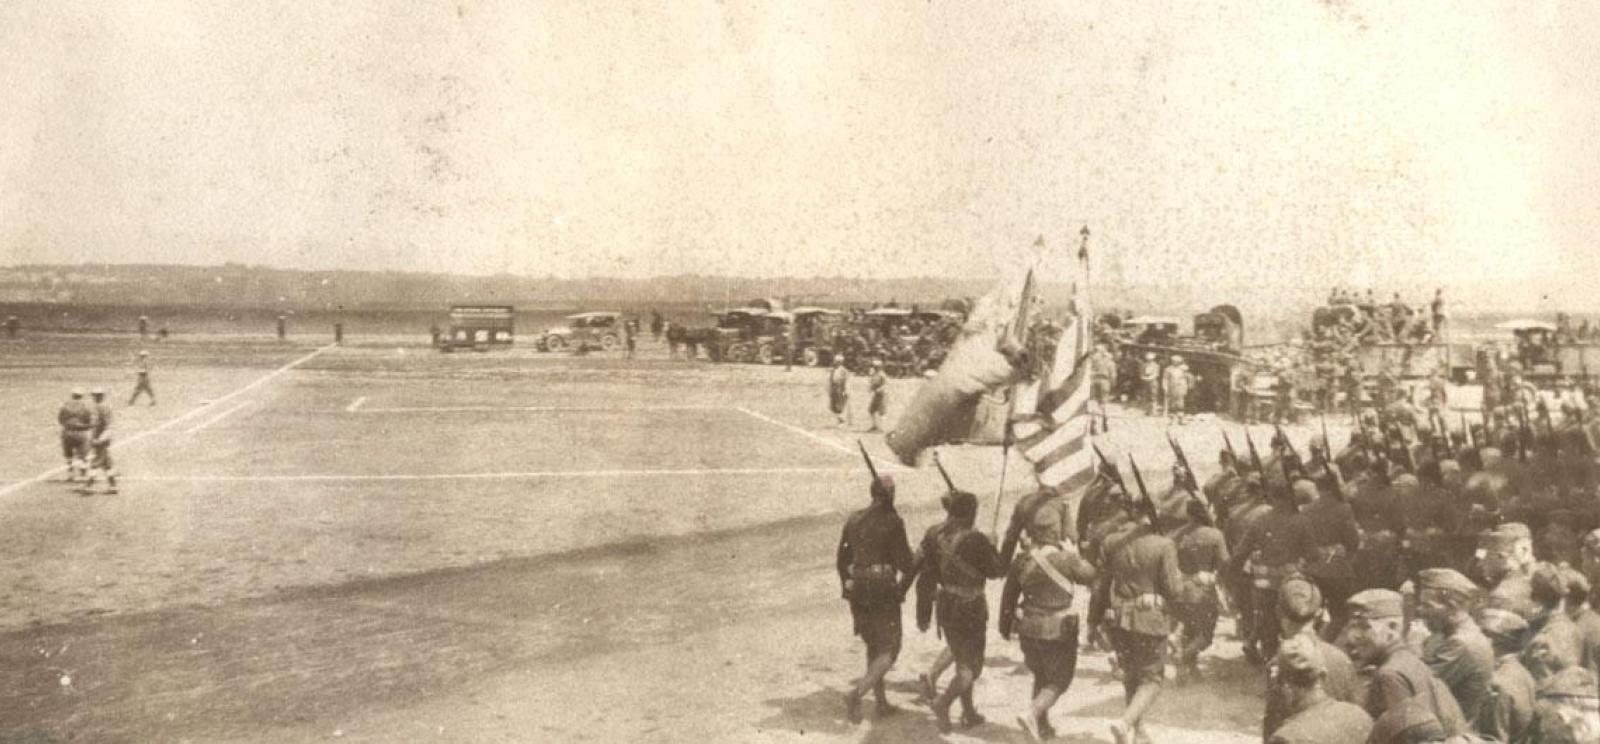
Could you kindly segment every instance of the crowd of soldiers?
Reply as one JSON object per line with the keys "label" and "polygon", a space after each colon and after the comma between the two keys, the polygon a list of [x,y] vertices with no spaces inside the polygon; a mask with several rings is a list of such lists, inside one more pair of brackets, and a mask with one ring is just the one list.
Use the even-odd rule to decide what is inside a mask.
{"label": "crowd of soldiers", "polygon": [[[973,526],[977,500],[952,487],[945,499],[946,521],[929,529],[915,552],[893,507],[894,481],[875,477],[872,506],[851,516],[840,541],[837,570],[869,657],[867,673],[846,699],[846,715],[859,721],[864,695],[874,692],[880,712],[893,711],[881,685],[900,648],[900,602],[915,585],[918,628],[939,624],[948,650],[921,681],[940,730],[952,729],[951,706],[960,701],[964,726],[983,722],[970,693],[981,671],[988,615],[985,582],[1005,579],[997,625],[1003,638],[1017,637],[1034,682],[1030,710],[1017,723],[1033,741],[1047,740],[1055,733],[1048,712],[1072,681],[1081,636],[1114,652],[1127,706],[1111,732],[1117,744],[1148,742],[1144,719],[1169,676],[1181,682],[1205,678],[1202,662],[1223,614],[1232,613],[1246,659],[1271,671],[1264,684],[1262,737],[1264,742],[1600,742],[1600,616],[1590,605],[1591,588],[1600,584],[1600,422],[1577,408],[1539,417],[1523,410],[1458,427],[1396,407],[1365,411],[1347,445],[1335,453],[1323,433],[1301,454],[1280,428],[1262,454],[1246,431],[1247,457],[1228,440],[1216,459],[1220,468],[1202,487],[1177,444],[1171,490],[1157,497],[1127,489],[1117,468],[1104,460],[1074,511],[1066,494],[1046,487],[1019,502],[1000,548]],[[1071,599],[1081,586],[1091,598],[1081,632]],[[951,662],[958,671],[941,694],[938,673]]]}

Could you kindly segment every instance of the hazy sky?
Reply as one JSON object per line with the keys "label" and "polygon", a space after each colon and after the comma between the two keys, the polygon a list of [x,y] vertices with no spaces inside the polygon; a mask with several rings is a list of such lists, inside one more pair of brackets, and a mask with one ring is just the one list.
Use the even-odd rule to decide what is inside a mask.
{"label": "hazy sky", "polygon": [[744,274],[987,275],[1040,234],[1065,251],[1087,221],[1104,269],[1169,281],[1270,280],[1277,274],[1389,285],[1392,274],[1449,284],[1492,275],[1509,291],[1579,292],[1600,277],[1600,3],[1509,1],[1050,2],[598,0],[335,3],[62,0],[0,4],[0,262],[243,262],[290,266],[634,276],[691,272]]}

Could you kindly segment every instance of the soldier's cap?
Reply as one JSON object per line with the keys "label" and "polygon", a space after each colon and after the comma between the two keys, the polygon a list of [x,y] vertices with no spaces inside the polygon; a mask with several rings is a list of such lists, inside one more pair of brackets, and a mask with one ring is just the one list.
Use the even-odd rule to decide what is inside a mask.
{"label": "soldier's cap", "polygon": [[1587,554],[1596,556],[1600,556],[1600,527],[1587,533],[1582,540],[1582,551]]}
{"label": "soldier's cap", "polygon": [[1573,666],[1565,669],[1551,676],[1540,683],[1537,692],[1538,697],[1594,698],[1600,694],[1597,690],[1597,683],[1595,675],[1585,667]]}
{"label": "soldier's cap", "polygon": [[1347,605],[1351,619],[1380,619],[1401,617],[1403,613],[1403,597],[1397,592],[1386,589],[1369,589],[1357,593],[1348,600]]}
{"label": "soldier's cap", "polygon": [[1274,662],[1279,673],[1294,683],[1308,684],[1326,674],[1326,665],[1316,644],[1308,637],[1302,634],[1297,634],[1283,641]]}
{"label": "soldier's cap", "polygon": [[1292,486],[1292,492],[1295,500],[1298,504],[1303,505],[1309,504],[1317,499],[1319,495],[1317,488],[1314,482],[1304,478],[1295,480]]}
{"label": "soldier's cap", "polygon": [[85,391],[80,387],[71,389],[70,393],[71,397],[76,398],[80,398],[85,395]]}
{"label": "soldier's cap", "polygon": [[1421,695],[1417,695],[1385,711],[1374,723],[1369,742],[1444,742],[1447,734],[1427,700]]}
{"label": "soldier's cap", "polygon": [[1478,624],[1483,633],[1491,638],[1509,642],[1501,645],[1520,645],[1528,628],[1526,620],[1518,613],[1507,609],[1495,607],[1486,607],[1479,611],[1477,619]]}
{"label": "soldier's cap", "polygon": [[1478,536],[1478,547],[1487,550],[1508,550],[1521,541],[1528,541],[1532,539],[1531,531],[1524,523],[1508,522],[1484,531]]}
{"label": "soldier's cap", "polygon": [[1432,590],[1448,592],[1464,597],[1470,597],[1476,594],[1480,588],[1470,579],[1456,570],[1447,568],[1433,568],[1424,570],[1419,573],[1417,585],[1420,590]]}
{"label": "soldier's cap", "polygon": [[1318,614],[1323,607],[1323,599],[1317,586],[1303,575],[1296,574],[1284,579],[1280,584],[1278,600],[1278,609],[1280,614],[1298,620],[1308,619]]}
{"label": "soldier's cap", "polygon": [[104,387],[94,387],[90,392],[91,395],[96,396],[102,396],[106,395],[106,391]]}

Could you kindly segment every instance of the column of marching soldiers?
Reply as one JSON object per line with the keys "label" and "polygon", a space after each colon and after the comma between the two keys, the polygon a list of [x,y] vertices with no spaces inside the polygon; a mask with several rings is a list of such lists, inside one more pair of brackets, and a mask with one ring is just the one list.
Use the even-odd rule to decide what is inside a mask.
{"label": "column of marching soldiers", "polygon": [[[1359,416],[1347,447],[1332,452],[1324,429],[1302,456],[1279,428],[1262,454],[1246,429],[1242,455],[1225,433],[1217,473],[1201,486],[1176,442],[1172,490],[1157,499],[1131,491],[1105,457],[1075,509],[1059,490],[1044,488],[1019,500],[999,547],[975,527],[977,498],[952,486],[943,499],[947,519],[929,528],[915,551],[894,508],[895,481],[873,474],[870,506],[850,516],[838,547],[837,570],[867,657],[866,673],[845,698],[846,716],[860,722],[865,695],[874,694],[878,716],[895,713],[882,681],[901,650],[901,603],[914,587],[917,628],[938,627],[947,647],[918,681],[940,731],[983,724],[971,691],[983,669],[989,611],[984,588],[989,579],[1005,580],[996,622],[1002,639],[1017,639],[1034,682],[1030,708],[1016,723],[1033,742],[1056,736],[1049,710],[1072,684],[1081,636],[1074,594],[1090,592],[1081,632],[1092,649],[1110,649],[1125,690],[1125,713],[1110,726],[1116,744],[1150,742],[1144,721],[1165,684],[1202,680],[1201,654],[1211,647],[1219,616],[1231,613],[1247,659],[1266,670],[1262,735],[1265,742],[1600,742],[1600,616],[1590,605],[1590,588],[1600,585],[1600,468],[1593,416],[1568,408],[1560,421],[1521,410],[1452,429],[1441,417],[1394,417],[1377,410]],[[952,663],[956,673],[941,691],[938,680]]]}

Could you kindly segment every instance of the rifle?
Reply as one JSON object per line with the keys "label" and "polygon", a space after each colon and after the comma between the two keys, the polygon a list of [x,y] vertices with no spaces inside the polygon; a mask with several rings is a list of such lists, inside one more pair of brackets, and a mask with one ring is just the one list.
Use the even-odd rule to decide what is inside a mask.
{"label": "rifle", "polygon": [[1240,477],[1243,477],[1243,467],[1233,445],[1224,428],[1222,434],[1224,441],[1226,450],[1230,456],[1235,474]]}
{"label": "rifle", "polygon": [[1130,493],[1126,486],[1118,469],[1099,449],[1097,445],[1091,444],[1091,446],[1107,473],[1109,478],[1113,481],[1122,492],[1125,498],[1129,497]]}
{"label": "rifle", "polygon": [[864,445],[858,438],[858,447],[868,469],[874,483],[878,481],[879,477],[878,473],[868,453],[865,449]]}
{"label": "rifle", "polygon": [[1285,473],[1287,482],[1292,483],[1294,479],[1288,476],[1291,465],[1298,477],[1304,478],[1308,477],[1304,462],[1285,433],[1280,424],[1276,425],[1275,441],[1280,442],[1283,449],[1281,458],[1284,462]]}
{"label": "rifle", "polygon": [[1331,440],[1329,436],[1326,424],[1326,414],[1324,412],[1319,414],[1323,442],[1322,461],[1325,466],[1331,468],[1333,461],[1333,453],[1331,447]]}
{"label": "rifle", "polygon": [[1140,492],[1141,498],[1140,506],[1150,521],[1151,525],[1158,533],[1162,533],[1159,517],[1145,484],[1140,470],[1131,454],[1129,454],[1130,465]]}
{"label": "rifle", "polygon": [[1183,486],[1196,496],[1201,495],[1201,490],[1182,448],[1175,441],[1168,431],[1167,438],[1178,463],[1184,470]]}
{"label": "rifle", "polygon": [[934,451],[932,457],[934,463],[947,486],[948,491],[953,493],[959,490],[954,483],[952,479],[942,464],[937,451]]}
{"label": "rifle", "polygon": [[1251,458],[1251,463],[1256,472],[1261,475],[1264,480],[1265,476],[1264,467],[1256,447],[1251,436],[1248,427],[1245,431],[1247,445]]}

